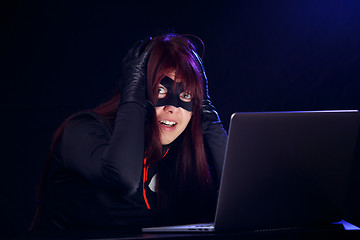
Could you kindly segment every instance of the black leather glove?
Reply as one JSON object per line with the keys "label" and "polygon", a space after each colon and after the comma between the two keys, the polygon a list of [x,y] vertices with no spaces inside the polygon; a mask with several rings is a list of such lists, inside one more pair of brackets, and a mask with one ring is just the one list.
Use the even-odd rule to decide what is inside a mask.
{"label": "black leather glove", "polygon": [[120,92],[120,105],[125,104],[123,103],[133,102],[145,107],[147,106],[146,95],[146,66],[153,47],[154,43],[150,37],[144,41],[140,41],[136,43],[134,47],[129,50],[128,53],[122,61],[122,71],[119,84]]}
{"label": "black leather glove", "polygon": [[207,130],[211,124],[221,124],[221,122],[218,114],[210,99],[208,87],[208,80],[206,75],[205,72],[202,60],[198,55],[196,52],[192,52],[198,61],[198,65],[203,77],[203,92],[202,113],[202,128],[203,132]]}

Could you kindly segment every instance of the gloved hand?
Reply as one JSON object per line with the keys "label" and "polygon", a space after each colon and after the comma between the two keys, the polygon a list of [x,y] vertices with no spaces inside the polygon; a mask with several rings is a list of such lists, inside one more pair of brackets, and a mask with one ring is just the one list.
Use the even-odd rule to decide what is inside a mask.
{"label": "gloved hand", "polygon": [[202,113],[202,127],[203,133],[206,131],[211,124],[221,124],[221,122],[218,114],[210,99],[208,87],[208,80],[206,75],[205,72],[202,60],[199,56],[194,50],[193,54],[196,58],[198,62],[198,65],[203,77],[203,95],[202,110],[201,115]]}
{"label": "gloved hand", "polygon": [[122,61],[122,71],[119,84],[120,92],[120,105],[125,104],[123,103],[133,102],[145,107],[147,106],[146,95],[146,66],[152,50],[154,43],[150,37],[144,41],[140,41],[136,43],[134,47],[129,50],[127,55]]}

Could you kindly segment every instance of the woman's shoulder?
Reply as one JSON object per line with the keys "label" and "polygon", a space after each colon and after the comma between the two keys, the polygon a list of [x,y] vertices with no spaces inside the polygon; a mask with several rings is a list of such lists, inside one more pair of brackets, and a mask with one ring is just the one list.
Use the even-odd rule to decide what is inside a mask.
{"label": "woman's shoulder", "polygon": [[72,115],[69,119],[69,121],[77,120],[90,121],[96,120],[97,121],[102,122],[106,122],[105,118],[101,115],[95,112],[90,110],[85,110],[87,111],[81,111]]}
{"label": "woman's shoulder", "polygon": [[65,129],[79,129],[90,128],[94,129],[94,128],[110,130],[109,122],[101,115],[95,112],[91,111],[87,110],[89,111],[83,111],[73,114],[67,121],[65,125]]}

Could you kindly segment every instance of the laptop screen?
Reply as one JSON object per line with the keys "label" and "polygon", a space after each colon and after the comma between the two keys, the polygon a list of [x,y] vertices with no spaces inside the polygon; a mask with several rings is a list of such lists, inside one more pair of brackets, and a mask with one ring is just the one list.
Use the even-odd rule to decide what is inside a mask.
{"label": "laptop screen", "polygon": [[236,113],[232,116],[229,129],[229,134],[215,223],[216,231],[226,231],[255,229],[318,224],[340,220],[347,186],[347,179],[353,159],[357,139],[359,120],[359,112],[350,110],[344,111],[279,112],[245,113]]}

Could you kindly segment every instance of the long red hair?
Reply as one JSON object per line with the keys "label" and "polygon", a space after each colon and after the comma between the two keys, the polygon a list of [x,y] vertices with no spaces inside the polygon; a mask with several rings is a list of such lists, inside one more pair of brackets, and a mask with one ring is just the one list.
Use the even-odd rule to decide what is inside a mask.
{"label": "long red hair", "polygon": [[[213,212],[215,208],[214,200],[215,196],[212,187],[212,182],[208,165],[206,159],[203,140],[201,124],[201,106],[203,97],[203,79],[200,67],[195,55],[196,51],[195,47],[189,39],[185,37],[173,34],[169,34],[152,39],[157,42],[152,51],[148,64],[147,72],[148,84],[148,98],[155,105],[157,100],[158,88],[161,79],[171,71],[175,72],[175,78],[174,85],[180,79],[186,90],[192,94],[193,98],[193,113],[192,118],[181,137],[181,143],[170,147],[170,153],[175,150],[176,154],[175,161],[162,164],[166,166],[159,172],[157,182],[158,204],[161,220],[166,224],[170,224],[183,223],[191,221],[196,222],[213,217]],[[161,148],[158,126],[155,115],[149,128],[148,141],[147,156],[151,162],[158,161]]]}

